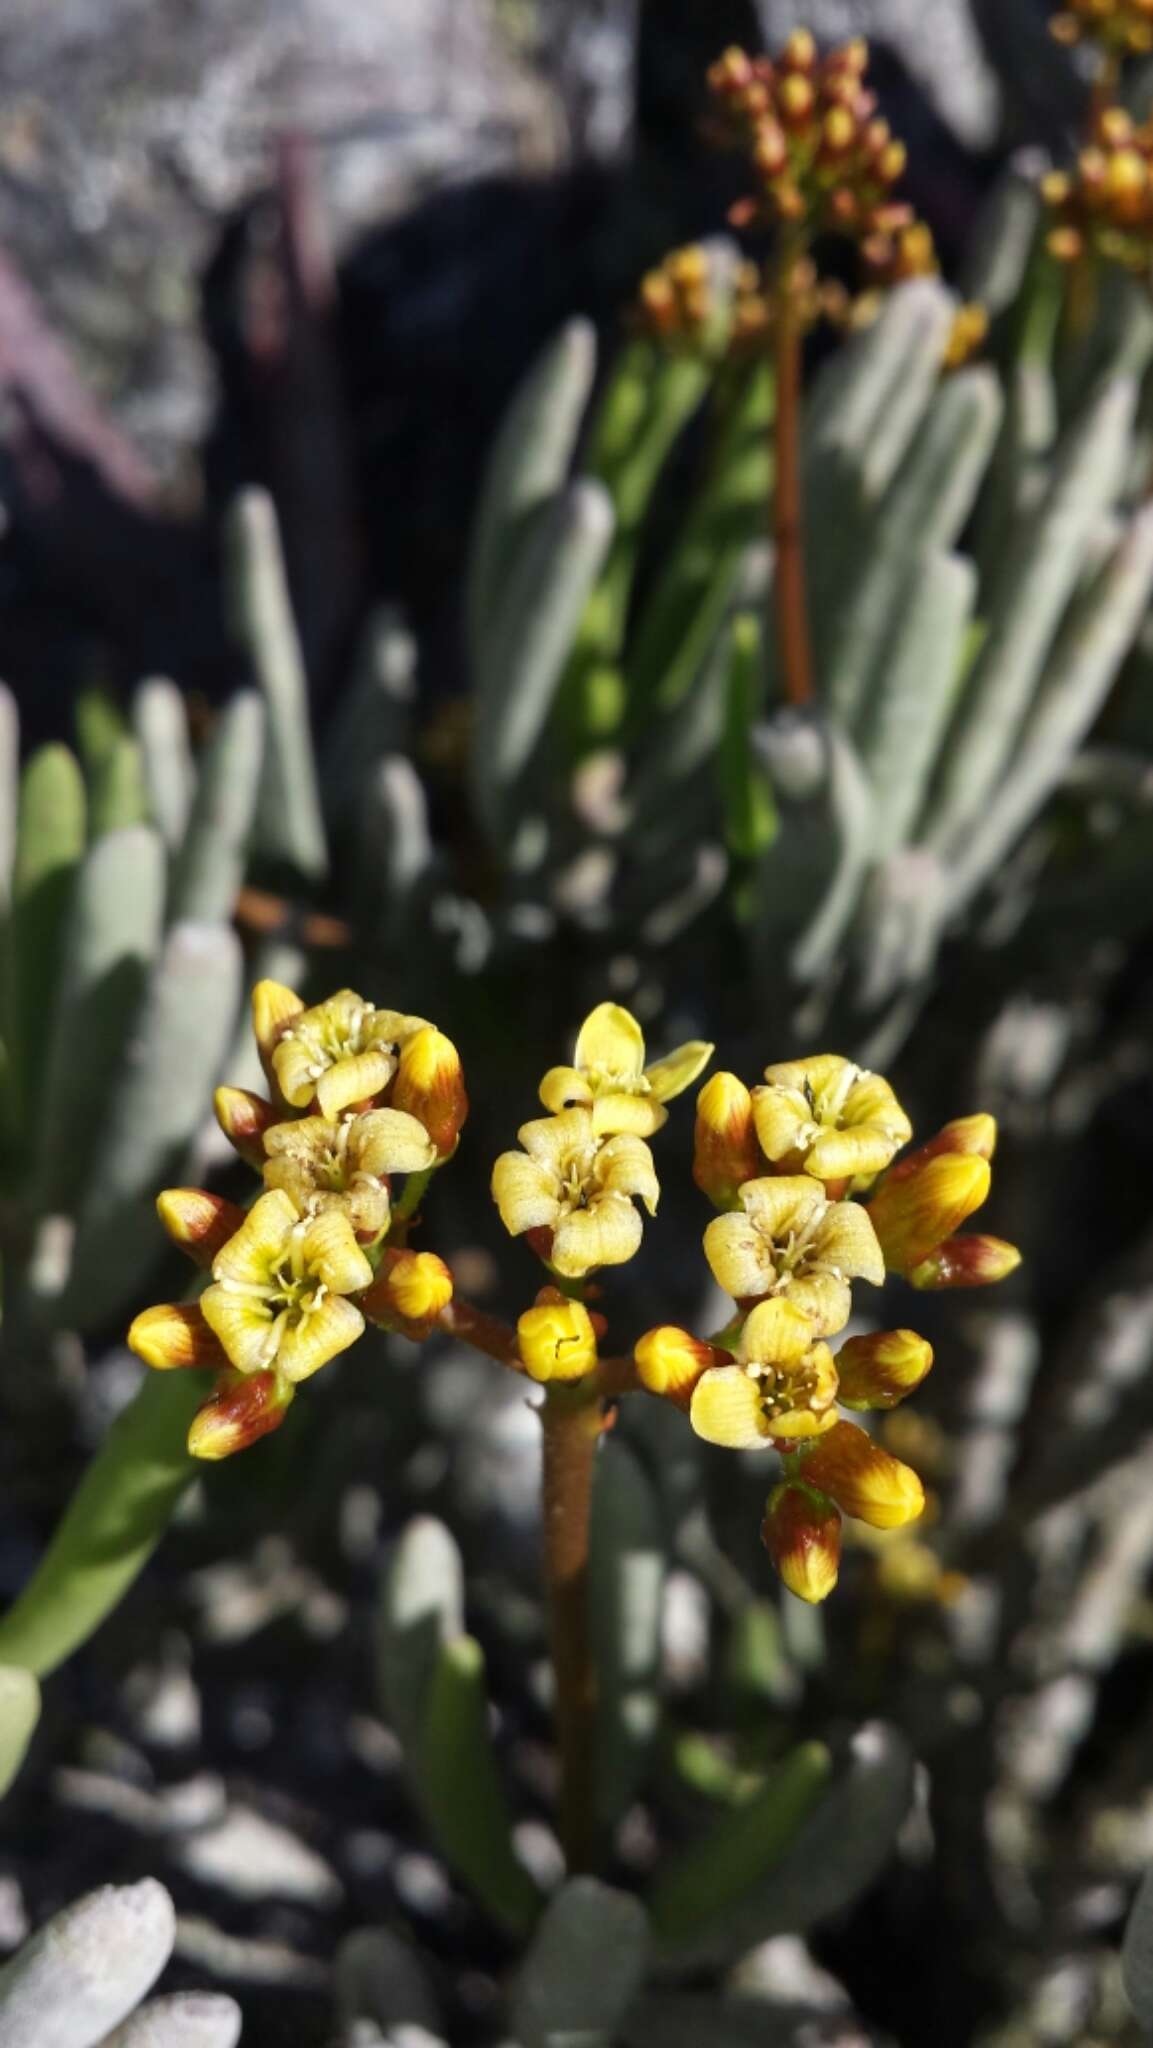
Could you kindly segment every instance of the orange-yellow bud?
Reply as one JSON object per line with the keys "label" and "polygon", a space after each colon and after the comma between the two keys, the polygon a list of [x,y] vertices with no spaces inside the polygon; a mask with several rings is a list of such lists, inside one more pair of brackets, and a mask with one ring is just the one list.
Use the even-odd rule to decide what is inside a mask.
{"label": "orange-yellow bud", "polygon": [[782,78],[778,93],[778,105],[782,122],[787,128],[802,128],[807,124],[813,114],[815,99],[813,88],[808,79],[795,71]]}
{"label": "orange-yellow bud", "polygon": [[932,1137],[902,1158],[891,1170],[890,1178],[897,1180],[907,1179],[929,1160],[942,1154],[962,1154],[991,1160],[995,1153],[997,1138],[997,1120],[988,1113],[979,1112],[949,1122]]}
{"label": "orange-yellow bud", "polygon": [[1017,1247],[996,1237],[975,1233],[951,1238],[935,1248],[931,1255],[911,1270],[907,1276],[912,1285],[922,1291],[935,1291],[953,1288],[992,1285],[1008,1277],[1021,1263],[1021,1253]]}
{"label": "orange-yellow bud", "polygon": [[836,1585],[841,1551],[841,1514],[832,1500],[808,1484],[785,1481],[770,1494],[762,1527],[762,1540],[787,1590],[812,1605],[825,1600]]}
{"label": "orange-yellow bud", "polygon": [[131,1324],[127,1337],[129,1348],[149,1366],[161,1370],[208,1366],[225,1366],[227,1359],[220,1342],[208,1325],[197,1303],[157,1305],[141,1312]]}
{"label": "orange-yellow bud", "polygon": [[392,1096],[392,1105],[411,1114],[426,1128],[442,1160],[452,1154],[469,1109],[460,1057],[450,1038],[429,1024],[418,1031],[402,1046],[398,1073]]}
{"label": "orange-yellow bud", "polygon": [[261,1371],[248,1375],[233,1372],[223,1377],[213,1398],[197,1412],[187,1437],[189,1453],[202,1460],[218,1461],[240,1451],[279,1427],[295,1393],[291,1384],[273,1371]]}
{"label": "orange-yellow bud", "polygon": [[263,1098],[245,1089],[222,1085],[215,1090],[214,1109],[220,1127],[235,1149],[247,1163],[262,1170],[265,1161],[263,1135],[266,1129],[283,1120],[283,1112]]}
{"label": "orange-yellow bud", "polygon": [[814,68],[817,56],[817,48],[815,38],[807,28],[796,28],[787,37],[780,54],[781,65],[788,70],[809,73]]}
{"label": "orange-yellow bud", "polygon": [[804,1456],[803,1479],[829,1494],[846,1514],[882,1529],[900,1527],[918,1518],[924,1509],[924,1488],[916,1473],[873,1441],[866,1432],[853,1423],[841,1420],[826,1434],[816,1439],[815,1447]]}
{"label": "orange-yellow bud", "polygon": [[161,1222],[169,1237],[201,1267],[210,1268],[217,1253],[244,1223],[245,1213],[238,1205],[208,1191],[192,1188],[177,1188],[163,1191],[157,1198],[156,1206]]}
{"label": "orange-yellow bud", "polygon": [[529,1376],[539,1383],[578,1381],[595,1368],[597,1358],[596,1335],[587,1310],[583,1304],[558,1295],[555,1289],[543,1289],[536,1305],[522,1314],[517,1323],[518,1349]]}
{"label": "orange-yellow bud", "polygon": [[921,1263],[986,1200],[992,1176],[987,1159],[973,1153],[940,1153],[905,1173],[889,1174],[867,1207],[889,1270],[905,1274]]}
{"label": "orange-yellow bud", "polygon": [[676,1326],[666,1325],[653,1328],[638,1339],[634,1347],[634,1358],[641,1383],[652,1394],[665,1397],[687,1412],[691,1407],[693,1391],[705,1372],[713,1367],[731,1363],[730,1354],[694,1337],[687,1331]]}
{"label": "orange-yellow bud", "polygon": [[910,1330],[898,1329],[848,1339],[835,1358],[839,1384],[837,1398],[842,1405],[854,1410],[891,1409],[915,1389],[927,1375],[933,1363],[932,1347],[922,1336]]}
{"label": "orange-yellow bud", "polygon": [[746,1181],[757,1177],[761,1170],[761,1156],[754,1123],[752,1094],[734,1074],[722,1071],[715,1073],[698,1093],[694,1141],[693,1179],[719,1210],[735,1208],[738,1188]]}
{"label": "orange-yellow bud", "polygon": [[831,108],[825,116],[822,126],[822,149],[832,155],[841,155],[853,146],[857,132],[857,125],[849,109],[839,105]]}

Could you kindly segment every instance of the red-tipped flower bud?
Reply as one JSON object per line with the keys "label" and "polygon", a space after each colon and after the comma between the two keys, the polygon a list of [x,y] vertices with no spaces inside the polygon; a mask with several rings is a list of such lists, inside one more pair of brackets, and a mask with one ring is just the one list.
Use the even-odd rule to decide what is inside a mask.
{"label": "red-tipped flower bud", "polygon": [[848,1339],[835,1358],[839,1383],[837,1400],[844,1406],[856,1410],[891,1409],[917,1388],[929,1372],[933,1361],[932,1346],[916,1332],[898,1329]]}
{"label": "red-tipped flower bud", "polygon": [[691,1409],[693,1391],[707,1370],[731,1363],[730,1354],[694,1337],[691,1333],[677,1326],[666,1325],[653,1328],[636,1341],[633,1354],[640,1380],[649,1393],[666,1398],[687,1412]]}
{"label": "red-tipped flower bud", "polygon": [[431,1025],[419,1030],[402,1046],[398,1073],[392,1096],[393,1106],[415,1116],[428,1132],[442,1160],[454,1150],[469,1107],[459,1055],[451,1039]]}
{"label": "red-tipped flower bud", "polygon": [[890,1174],[866,1207],[883,1251],[887,1269],[907,1275],[959,1227],[987,1198],[991,1176],[988,1161],[977,1154],[943,1153],[926,1160],[911,1172]]}
{"label": "red-tipped flower bud", "polygon": [[841,1549],[841,1515],[833,1501],[814,1487],[786,1480],[770,1494],[762,1527],[762,1540],[786,1588],[796,1596],[813,1605],[829,1596],[837,1581]]}
{"label": "red-tipped flower bud", "polygon": [[128,1347],[149,1366],[161,1370],[227,1365],[226,1355],[217,1337],[209,1327],[197,1303],[157,1305],[142,1312],[134,1319],[127,1336]]}
{"label": "red-tipped flower bud", "polygon": [[843,1420],[815,1441],[815,1447],[804,1456],[803,1479],[830,1495],[845,1513],[878,1528],[898,1528],[918,1518],[924,1509],[924,1489],[916,1473],[877,1444],[859,1426]]}
{"label": "red-tipped flower bud", "polygon": [[259,1371],[252,1374],[230,1373],[223,1377],[213,1398],[198,1411],[189,1431],[188,1448],[193,1457],[216,1462],[246,1448],[280,1426],[294,1393],[293,1385],[273,1371]]}
{"label": "red-tipped flower bud", "polygon": [[715,1073],[699,1092],[694,1137],[693,1179],[719,1210],[735,1207],[739,1186],[760,1174],[762,1164],[753,1115],[753,1101],[749,1089],[734,1075],[724,1071]]}
{"label": "red-tipped flower bud", "polygon": [[443,1259],[431,1252],[396,1249],[384,1251],[374,1283],[359,1299],[359,1304],[366,1316],[387,1326],[397,1318],[414,1323],[430,1323],[451,1301],[454,1289],[451,1271]]}
{"label": "red-tipped flower bud", "polygon": [[165,1189],[157,1198],[157,1211],[168,1236],[201,1267],[210,1268],[217,1253],[244,1223],[245,1213],[238,1205],[208,1191],[192,1188]]}
{"label": "red-tipped flower bud", "polygon": [[1009,1276],[1021,1263],[1021,1253],[1017,1247],[994,1236],[976,1233],[953,1237],[936,1247],[930,1255],[906,1275],[913,1286],[922,1291],[935,1291],[953,1288],[993,1285]]}
{"label": "red-tipped flower bud", "polygon": [[246,1162],[260,1170],[265,1164],[263,1133],[283,1118],[283,1112],[268,1101],[246,1089],[222,1085],[215,1090],[214,1109],[220,1127],[235,1149]]}

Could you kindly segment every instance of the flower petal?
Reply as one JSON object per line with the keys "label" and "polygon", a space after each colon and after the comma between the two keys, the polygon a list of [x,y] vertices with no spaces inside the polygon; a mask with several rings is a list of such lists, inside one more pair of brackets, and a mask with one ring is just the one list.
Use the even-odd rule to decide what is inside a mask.
{"label": "flower petal", "polygon": [[230,1282],[252,1287],[266,1287],[274,1267],[285,1254],[290,1234],[298,1219],[296,1208],[287,1194],[278,1188],[261,1195],[248,1213],[242,1226],[218,1253],[213,1265],[213,1278],[219,1282]]}
{"label": "flower petal", "polygon": [[828,1337],[843,1329],[850,1315],[852,1303],[848,1281],[828,1272],[789,1275],[780,1285],[780,1291],[793,1306],[803,1311],[809,1319],[814,1337]]}
{"label": "flower petal", "polygon": [[801,1093],[812,1100],[818,1117],[823,1106],[822,1099],[834,1098],[844,1084],[845,1073],[851,1064],[842,1054],[828,1053],[770,1065],[763,1071],[766,1082]]}
{"label": "flower petal", "polygon": [[538,1092],[542,1104],[553,1114],[562,1113],[568,1106],[588,1104],[592,1101],[592,1092],[585,1076],[572,1066],[557,1066],[548,1070],[542,1079]]}
{"label": "flower petal", "polygon": [[305,1008],[303,1000],[287,986],[265,978],[257,983],[252,992],[252,1020],[254,1034],[263,1067],[269,1073],[272,1053],[285,1032]]}
{"label": "flower petal", "polygon": [[554,1225],[559,1211],[557,1178],[548,1167],[518,1151],[509,1151],[499,1156],[494,1165],[491,1178],[491,1191],[506,1230],[514,1237],[530,1229]]}
{"label": "flower petal", "polygon": [[365,1319],[357,1306],[342,1295],[330,1294],[314,1308],[284,1329],[276,1356],[277,1367],[291,1383],[296,1384],[308,1377],[335,1356],[355,1343],[365,1329]]}
{"label": "flower petal", "polygon": [[354,1119],[348,1137],[349,1156],[356,1170],[374,1175],[425,1171],[436,1163],[437,1152],[422,1122],[406,1111],[393,1108],[372,1110]]}
{"label": "flower petal", "polygon": [[758,1383],[737,1366],[714,1367],[704,1373],[694,1389],[689,1418],[696,1434],[711,1443],[733,1449],[759,1449],[768,1445],[774,1432],[764,1411]]}
{"label": "flower petal", "polygon": [[744,1213],[732,1212],[713,1218],[704,1232],[704,1251],[711,1270],[721,1288],[737,1299],[765,1294],[773,1287],[777,1276],[769,1243]]}
{"label": "flower petal", "polygon": [[792,1233],[802,1230],[816,1218],[826,1202],[823,1190],[806,1174],[757,1178],[743,1184],[739,1192],[742,1205],[749,1219],[764,1236],[778,1243],[784,1241]]}
{"label": "flower petal", "polygon": [[667,1102],[680,1094],[697,1080],[712,1056],[715,1048],[712,1043],[701,1041],[688,1041],[645,1068],[644,1073],[652,1092],[660,1102]]}
{"label": "flower petal", "polygon": [[310,1219],[301,1241],[302,1260],[305,1270],[316,1275],[332,1293],[344,1295],[360,1291],[372,1284],[373,1268],[366,1255],[358,1244],[347,1214],[340,1208],[328,1208]]}
{"label": "flower petal", "polygon": [[237,1291],[227,1283],[217,1283],[207,1288],[200,1298],[200,1306],[205,1320],[216,1335],[232,1363],[242,1372],[252,1372],[269,1368],[275,1360],[277,1345],[276,1317],[266,1299]]}
{"label": "flower petal", "polygon": [[769,1161],[776,1162],[801,1146],[805,1134],[811,1131],[813,1124],[812,1112],[803,1092],[778,1085],[758,1086],[752,1090],[753,1113],[757,1135],[761,1147]]}
{"label": "flower petal", "polygon": [[811,1320],[799,1305],[785,1296],[777,1296],[756,1304],[750,1312],[741,1331],[739,1356],[742,1362],[784,1362],[800,1357],[813,1345],[815,1332]]}
{"label": "flower petal", "polygon": [[874,1176],[890,1164],[899,1145],[884,1130],[868,1125],[839,1129],[825,1129],[814,1140],[805,1158],[806,1170],[816,1178],[825,1181],[839,1181],[861,1175]]}
{"label": "flower petal", "polygon": [[333,1117],[352,1104],[372,1098],[386,1087],[393,1074],[396,1063],[391,1051],[386,1048],[377,1047],[365,1052],[339,1060],[320,1075],[315,1084],[316,1097],[323,1115]]}
{"label": "flower petal", "polygon": [[659,1199],[660,1188],[651,1151],[642,1138],[630,1133],[620,1133],[608,1139],[598,1150],[594,1165],[594,1177],[598,1186],[608,1191],[642,1199],[650,1215],[655,1215]]}
{"label": "flower petal", "polygon": [[550,1258],[557,1272],[568,1278],[578,1278],[602,1266],[621,1264],[632,1258],[640,1247],[643,1231],[641,1220],[631,1201],[622,1194],[610,1192],[600,1196],[588,1207],[575,1210],[561,1220],[557,1227]]}
{"label": "flower petal", "polygon": [[520,1127],[517,1134],[520,1144],[531,1157],[555,1172],[561,1172],[565,1164],[574,1154],[593,1146],[593,1138],[591,1112],[586,1106],[572,1108],[547,1118],[533,1119]]}
{"label": "flower petal", "polygon": [[866,1209],[856,1201],[839,1201],[831,1205],[819,1228],[816,1239],[820,1261],[847,1278],[862,1278],[876,1285],[882,1285],[885,1277],[885,1262],[873,1223]]}
{"label": "flower petal", "polygon": [[591,1107],[593,1135],[629,1134],[643,1138],[653,1135],[667,1120],[667,1112],[654,1096],[614,1091],[594,1097]]}
{"label": "flower petal", "polygon": [[597,1006],[586,1018],[579,1032],[574,1053],[574,1065],[583,1070],[598,1069],[621,1079],[640,1078],[644,1064],[644,1040],[640,1025],[627,1009],[610,1001]]}

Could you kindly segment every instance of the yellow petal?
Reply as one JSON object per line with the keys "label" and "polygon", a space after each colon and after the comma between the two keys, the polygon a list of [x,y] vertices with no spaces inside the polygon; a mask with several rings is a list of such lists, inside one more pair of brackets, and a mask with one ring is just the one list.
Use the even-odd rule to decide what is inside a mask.
{"label": "yellow petal", "polygon": [[820,1213],[826,1201],[822,1188],[805,1174],[759,1178],[743,1184],[739,1192],[742,1205],[749,1219],[765,1237],[779,1243],[808,1226]]}
{"label": "yellow petal", "polygon": [[643,1139],[628,1133],[610,1137],[599,1149],[595,1158],[594,1175],[598,1187],[620,1194],[639,1197],[644,1203],[650,1215],[655,1215],[659,1199],[660,1188],[651,1151]]}
{"label": "yellow petal", "polygon": [[499,1156],[494,1165],[491,1178],[491,1191],[506,1230],[514,1237],[530,1229],[551,1226],[556,1220],[559,1207],[556,1178],[548,1168],[521,1152],[509,1151]]}
{"label": "yellow petal", "polygon": [[646,1067],[644,1073],[653,1094],[660,1102],[666,1102],[681,1094],[697,1080],[712,1056],[715,1049],[712,1043],[701,1041],[689,1041]]}
{"label": "yellow petal", "polygon": [[758,1303],[750,1312],[741,1331],[739,1356],[743,1362],[787,1361],[798,1358],[812,1346],[815,1334],[812,1322],[802,1308],[788,1298],[780,1296]]}
{"label": "yellow petal", "polygon": [[265,1286],[274,1267],[285,1254],[292,1229],[298,1221],[297,1211],[288,1195],[278,1188],[259,1196],[243,1225],[218,1253],[212,1268],[215,1281],[259,1287]]}
{"label": "yellow petal", "polygon": [[343,1295],[358,1292],[372,1284],[373,1268],[365,1253],[358,1245],[348,1215],[338,1209],[327,1209],[311,1219],[303,1236],[302,1254],[305,1270],[316,1275],[333,1294]]}
{"label": "yellow petal", "polygon": [[349,1153],[358,1171],[376,1175],[425,1171],[436,1163],[437,1151],[424,1125],[413,1115],[394,1107],[370,1111],[355,1119],[349,1134]]}
{"label": "yellow petal", "polygon": [[265,1131],[263,1141],[266,1155],[270,1159],[288,1156],[313,1164],[320,1161],[329,1152],[335,1149],[340,1129],[333,1119],[312,1115],[278,1122]]}
{"label": "yellow petal", "polygon": [[624,1079],[640,1078],[644,1064],[644,1040],[640,1025],[628,1010],[611,1002],[604,1002],[596,1007],[586,1018],[578,1035],[574,1055],[574,1065],[584,1071],[595,1070]]}
{"label": "yellow petal", "polygon": [[341,1295],[329,1294],[320,1303],[283,1330],[276,1356],[277,1369],[293,1384],[301,1382],[338,1354],[355,1343],[364,1330],[365,1322],[361,1311],[350,1301]]}
{"label": "yellow petal", "polygon": [[335,1116],[352,1104],[372,1098],[386,1087],[393,1074],[395,1062],[390,1051],[382,1048],[374,1049],[340,1060],[323,1072],[315,1084],[315,1092],[322,1114],[329,1117]]}
{"label": "yellow petal", "polygon": [[312,1101],[316,1090],[318,1061],[315,1049],[294,1033],[290,1033],[276,1044],[271,1060],[273,1076],[283,1098],[291,1107],[306,1108]]}
{"label": "yellow petal", "polygon": [[862,1278],[876,1285],[882,1285],[885,1277],[885,1263],[873,1224],[866,1209],[856,1201],[839,1201],[831,1205],[816,1235],[815,1242],[821,1262],[847,1278]]}
{"label": "yellow petal", "polygon": [[600,1136],[621,1133],[647,1138],[661,1128],[667,1120],[667,1112],[655,1097],[645,1094],[630,1094],[614,1091],[594,1097],[591,1106],[593,1135]]}
{"label": "yellow petal", "polygon": [[586,1079],[574,1066],[557,1066],[548,1070],[540,1082],[539,1095],[542,1104],[554,1115],[561,1112],[571,1105],[582,1105],[592,1102],[592,1092]]}
{"label": "yellow petal", "polygon": [[791,1304],[802,1311],[808,1317],[814,1337],[825,1337],[839,1333],[848,1321],[852,1305],[851,1291],[848,1281],[828,1272],[789,1275],[780,1285],[780,1291]]}
{"label": "yellow petal", "polygon": [[695,1433],[710,1443],[733,1449],[759,1449],[770,1443],[773,1430],[765,1414],[758,1386],[739,1366],[713,1367],[704,1373],[693,1391],[690,1418]]}
{"label": "yellow petal", "polygon": [[304,1011],[305,1006],[301,998],[289,988],[272,980],[265,979],[257,983],[252,992],[252,1020],[254,1034],[262,1062],[267,1067],[275,1046],[296,1017]]}
{"label": "yellow petal", "polygon": [[848,1124],[868,1123],[884,1131],[891,1138],[895,1152],[908,1143],[912,1135],[912,1125],[888,1081],[876,1074],[864,1071],[849,1092],[845,1102],[844,1121]]}
{"label": "yellow petal", "polygon": [[899,1145],[883,1131],[870,1126],[823,1130],[814,1140],[805,1157],[806,1171],[818,1179],[828,1182],[875,1175],[891,1163]]}
{"label": "yellow petal", "polygon": [[707,1261],[719,1286],[737,1300],[768,1293],[777,1278],[769,1243],[743,1212],[732,1212],[713,1218],[704,1232],[704,1248]]}
{"label": "yellow petal", "polygon": [[[823,1054],[770,1065],[763,1071],[766,1082],[811,1096],[819,1117],[823,1098],[835,1097],[844,1085],[846,1073],[851,1064],[842,1054]],[[858,1070],[853,1067],[854,1076]]]}
{"label": "yellow petal", "polygon": [[813,1125],[812,1113],[804,1095],[796,1090],[776,1085],[755,1088],[752,1092],[753,1112],[758,1140],[767,1158],[774,1163],[800,1147]]}
{"label": "yellow petal", "polygon": [[242,1372],[253,1372],[269,1368],[275,1360],[278,1336],[273,1310],[265,1298],[243,1293],[224,1283],[218,1283],[207,1288],[200,1298],[200,1305],[205,1319],[218,1338],[233,1365]]}
{"label": "yellow petal", "polygon": [[562,1172],[573,1157],[584,1151],[591,1153],[593,1142],[591,1111],[584,1107],[576,1107],[546,1118],[534,1119],[520,1127],[517,1134],[519,1142],[533,1159],[556,1172]]}
{"label": "yellow petal", "polygon": [[559,1273],[568,1278],[579,1278],[602,1266],[621,1264],[631,1259],[639,1248],[643,1234],[641,1220],[631,1201],[621,1194],[607,1193],[597,1198],[591,1206],[573,1211],[558,1224],[551,1253],[551,1263]]}

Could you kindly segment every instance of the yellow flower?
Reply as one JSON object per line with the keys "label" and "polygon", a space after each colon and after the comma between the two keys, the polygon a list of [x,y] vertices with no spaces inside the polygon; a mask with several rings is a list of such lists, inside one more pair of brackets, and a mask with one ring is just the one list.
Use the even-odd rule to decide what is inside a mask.
{"label": "yellow flower", "polygon": [[841,1420],[805,1454],[801,1470],[803,1480],[831,1496],[844,1513],[881,1529],[900,1527],[918,1518],[924,1509],[924,1488],[916,1473],[873,1441],[864,1430],[850,1422]]}
{"label": "yellow flower", "polygon": [[795,1442],[834,1428],[838,1380],[833,1356],[826,1343],[813,1343],[809,1319],[787,1303],[769,1300],[752,1309],[743,1327],[736,1362],[704,1371],[693,1392],[690,1412],[693,1429],[707,1441],[735,1449],[759,1448],[767,1443]]}
{"label": "yellow flower", "polygon": [[222,1374],[213,1397],[197,1412],[188,1434],[188,1449],[194,1457],[215,1462],[244,1449],[279,1426],[294,1396],[293,1385],[273,1370],[247,1374],[236,1372]]}
{"label": "yellow flower", "polygon": [[347,1296],[369,1287],[374,1273],[356,1240],[348,1216],[337,1210],[302,1219],[285,1191],[276,1188],[259,1197],[242,1226],[217,1255],[212,1268],[214,1281],[201,1298],[202,1313],[234,1366],[244,1374],[274,1369],[291,1383],[300,1382],[358,1339],[365,1327],[362,1312]]}
{"label": "yellow flower", "polygon": [[832,1500],[811,1486],[791,1480],[779,1484],[769,1497],[761,1536],[775,1567],[788,1590],[811,1605],[825,1600],[836,1585],[840,1561],[842,1528],[840,1513]]}
{"label": "yellow flower", "polygon": [[286,1023],[281,1019],[269,1057],[276,1084],[288,1105],[306,1109],[315,1099],[323,1116],[331,1117],[355,1103],[365,1102],[381,1094],[397,1071],[401,1046],[426,1027],[426,1020],[388,1009],[378,1009],[351,989],[342,990],[321,1004],[293,1013]]}
{"label": "yellow flower", "polygon": [[284,1190],[302,1216],[330,1210],[343,1211],[359,1236],[373,1239],[389,1228],[390,1208],[387,1174],[421,1172],[436,1164],[437,1152],[423,1125],[403,1111],[387,1108],[336,1118],[308,1116],[275,1125],[264,1133],[266,1186]]}
{"label": "yellow flower", "polygon": [[758,1175],[762,1162],[754,1124],[752,1095],[746,1086],[733,1073],[719,1072],[712,1075],[698,1094],[694,1139],[693,1179],[719,1210],[732,1208],[738,1199],[739,1186]]}
{"label": "yellow flower", "polygon": [[591,1107],[593,1129],[596,1136],[628,1132],[647,1139],[668,1119],[663,1104],[685,1090],[697,1078],[713,1053],[712,1045],[692,1040],[660,1060],[645,1066],[645,1045],[640,1025],[627,1009],[605,1001],[588,1014],[577,1038],[573,1065],[553,1067],[544,1076],[539,1091],[542,1104],[555,1114],[573,1106]]}
{"label": "yellow flower", "polygon": [[517,1323],[518,1349],[530,1377],[539,1383],[579,1381],[595,1368],[597,1359],[596,1336],[591,1319],[584,1304],[559,1297],[539,1302],[520,1316]]}
{"label": "yellow flower", "polygon": [[912,1127],[887,1081],[836,1054],[826,1054],[770,1066],[765,1071],[766,1084],[753,1090],[753,1108],[758,1140],[767,1158],[774,1164],[785,1162],[789,1171],[803,1171],[827,1183],[881,1172],[912,1135]]}
{"label": "yellow flower", "polygon": [[660,1192],[651,1153],[642,1138],[624,1132],[603,1139],[596,1133],[591,1109],[580,1107],[524,1124],[517,1134],[524,1151],[503,1153],[495,1162],[491,1189],[506,1228],[513,1236],[540,1229],[553,1234],[547,1257],[558,1273],[570,1278],[582,1277],[600,1266],[624,1263],[639,1249],[643,1228],[631,1197],[639,1197],[653,1216]]}
{"label": "yellow flower", "polygon": [[870,1216],[858,1202],[829,1200],[813,1177],[803,1175],[760,1178],[746,1183],[740,1189],[741,1210],[714,1218],[705,1231],[704,1249],[717,1284],[739,1301],[779,1294],[808,1316],[814,1338],[832,1334],[844,1327],[851,1308],[850,1280],[857,1276],[878,1285],[884,1280],[884,1262]]}

